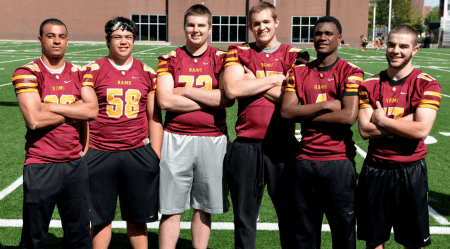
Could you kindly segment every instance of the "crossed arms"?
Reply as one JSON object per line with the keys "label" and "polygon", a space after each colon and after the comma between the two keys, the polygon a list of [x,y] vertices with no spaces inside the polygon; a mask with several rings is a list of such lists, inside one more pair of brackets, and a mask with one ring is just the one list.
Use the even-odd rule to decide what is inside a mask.
{"label": "crossed arms", "polygon": [[54,104],[42,103],[39,93],[33,92],[29,92],[19,93],[17,96],[20,108],[24,117],[27,127],[32,130],[51,128],[66,123],[74,122],[74,119],[87,121],[96,119],[98,112],[98,101],[94,90],[90,87],[82,87],[81,92],[81,97],[83,101],[81,101],[72,105]]}
{"label": "crossed arms", "polygon": [[195,111],[207,108],[223,109],[232,105],[234,101],[229,99],[225,94],[225,90],[223,88],[223,84],[221,84],[222,74],[220,74],[219,89],[205,89],[189,87],[180,87],[174,88],[174,78],[170,75],[161,75],[157,77],[158,86],[158,90],[156,91],[157,99],[160,108],[168,111],[182,113]]}
{"label": "crossed arms", "polygon": [[385,116],[385,111],[377,100],[377,109],[368,108],[360,109],[358,117],[358,125],[360,134],[363,139],[373,139],[388,136],[394,134],[407,138],[417,140],[425,140],[432,128],[436,115],[437,111],[429,108],[417,108],[415,112],[399,119],[392,119]]}
{"label": "crossed arms", "polygon": [[285,92],[282,103],[280,112],[282,118],[293,120],[296,122],[317,122],[341,124],[350,126],[354,124],[358,115],[358,96],[343,96],[342,102],[338,100],[325,101],[312,104],[299,105],[299,100],[297,94],[294,92]]}

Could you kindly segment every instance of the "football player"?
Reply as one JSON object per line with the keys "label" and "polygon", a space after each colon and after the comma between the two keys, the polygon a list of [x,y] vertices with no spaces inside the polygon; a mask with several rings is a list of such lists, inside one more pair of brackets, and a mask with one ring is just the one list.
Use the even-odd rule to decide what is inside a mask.
{"label": "football player", "polygon": [[367,44],[368,44],[366,36],[365,38],[363,34],[362,36],[361,34],[360,39],[362,43],[361,44],[361,50],[364,51],[368,52],[368,50],[366,48]]}
{"label": "football player", "polygon": [[219,78],[222,72],[222,65],[226,52],[209,46],[207,41],[211,33],[211,12],[204,5],[194,5],[185,12],[184,19],[184,28],[186,40],[186,45],[176,49],[164,56],[159,56],[157,101],[161,108],[166,111],[163,145],[161,155],[160,172],[160,207],[159,211],[162,215],[159,232],[159,242],[160,248],[175,248],[179,236],[181,213],[188,209],[192,206],[194,210],[191,227],[193,248],[207,248],[211,227],[211,213],[223,213],[228,211],[227,193],[223,184],[223,160],[228,143],[225,107],[231,106],[234,102],[227,99]]}
{"label": "football player", "polygon": [[108,248],[111,237],[111,223],[114,219],[117,200],[119,195],[122,219],[127,221],[127,234],[133,248],[148,248],[147,229],[146,223],[157,221],[158,212],[159,158],[162,140],[162,132],[161,113],[156,103],[154,91],[156,83],[156,73],[152,68],[131,56],[138,27],[130,20],[123,17],[117,17],[105,23],[106,43],[109,49],[109,55],[89,64],[92,73],[84,76],[93,80],[84,84],[93,88],[97,94],[99,102],[99,110],[98,119],[89,123],[89,150],[86,156],[86,160],[88,165],[91,200],[91,217],[93,244],[93,248]]}
{"label": "football player", "polygon": [[338,57],[337,52],[338,46],[342,39],[342,29],[340,23],[336,18],[329,16],[318,18],[314,28],[314,47],[317,53],[317,59],[307,64],[294,67],[289,73],[288,80],[281,108],[281,114],[283,118],[301,123],[301,133],[302,137],[293,174],[294,178],[294,186],[295,210],[296,232],[295,236],[296,244],[295,248],[320,248],[321,239],[320,237],[323,215],[325,213],[331,228],[333,248],[356,248],[354,202],[354,192],[356,185],[356,175],[354,159],[356,151],[352,137],[351,127],[356,121],[358,113],[358,88],[363,79],[363,71],[356,66]]}
{"label": "football player", "polygon": [[255,37],[256,42],[246,44],[230,46],[225,62],[224,79],[224,85],[227,96],[232,99],[238,99],[239,106],[236,127],[237,138],[232,144],[229,149],[224,163],[233,206],[235,230],[235,248],[255,248],[257,220],[265,186],[268,185],[268,191],[276,210],[279,220],[281,243],[283,247],[289,247],[285,239],[287,233],[293,231],[286,226],[289,221],[289,212],[285,209],[288,207],[286,193],[286,178],[289,174],[284,171],[288,160],[295,160],[295,149],[298,143],[294,136],[295,130],[295,124],[286,122],[280,119],[281,86],[287,72],[296,62],[301,63],[309,60],[309,54],[297,48],[277,42],[276,31],[280,21],[277,17],[275,6],[267,2],[260,1],[248,12],[248,27]]}
{"label": "football player", "polygon": [[[65,61],[65,51],[68,46],[68,31],[64,23],[57,19],[48,19],[41,23],[38,41],[42,48],[42,57],[19,68],[15,71],[12,80],[17,97],[20,109],[24,117],[27,129],[25,150],[26,156],[23,173],[24,182],[23,187],[24,194],[23,209],[23,224],[20,248],[44,248],[48,235],[49,224],[56,204],[59,211],[64,232],[64,247],[73,248],[91,248],[89,216],[89,202],[88,175],[86,163],[83,157],[83,149],[86,145],[86,141],[80,142],[86,131],[80,130],[80,123],[74,120],[92,120],[96,118],[98,113],[97,99],[94,90],[82,86],[83,76],[87,68],[75,65]],[[84,101],[71,106],[74,108],[64,108],[80,100]],[[90,83],[90,78],[85,80]]]}
{"label": "football player", "polygon": [[427,153],[427,148],[424,142],[434,123],[441,99],[441,87],[435,79],[412,66],[412,58],[419,50],[417,33],[411,26],[401,25],[392,30],[388,37],[386,56],[388,63],[388,68],[363,82],[359,91],[360,98],[359,129],[362,139],[369,139],[368,154],[364,162],[361,172],[358,185],[358,239],[365,240],[368,248],[384,248],[384,243],[390,239],[390,232],[393,226],[396,242],[407,248],[418,248],[430,245],[430,237],[428,209],[428,180],[427,169],[424,157]]}

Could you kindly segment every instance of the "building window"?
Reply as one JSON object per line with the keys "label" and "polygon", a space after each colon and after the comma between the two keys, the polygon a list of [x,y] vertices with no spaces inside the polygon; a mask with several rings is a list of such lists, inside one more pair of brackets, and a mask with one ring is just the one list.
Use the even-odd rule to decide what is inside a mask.
{"label": "building window", "polygon": [[212,36],[211,38],[212,42],[246,42],[247,34],[247,20],[246,16],[212,16]]}
{"label": "building window", "polygon": [[319,17],[317,16],[293,16],[292,19],[292,43],[313,43],[314,33],[314,26]]}
{"label": "building window", "polygon": [[135,22],[138,27],[138,36],[136,37],[136,41],[167,41],[167,19],[166,15],[131,15],[132,22]]}

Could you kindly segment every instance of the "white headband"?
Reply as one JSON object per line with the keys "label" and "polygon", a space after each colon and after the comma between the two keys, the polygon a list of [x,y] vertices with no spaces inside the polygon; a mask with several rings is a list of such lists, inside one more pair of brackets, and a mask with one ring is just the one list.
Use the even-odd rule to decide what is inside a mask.
{"label": "white headband", "polygon": [[113,31],[120,29],[118,30],[124,30],[124,27],[121,22],[117,22],[112,28]]}

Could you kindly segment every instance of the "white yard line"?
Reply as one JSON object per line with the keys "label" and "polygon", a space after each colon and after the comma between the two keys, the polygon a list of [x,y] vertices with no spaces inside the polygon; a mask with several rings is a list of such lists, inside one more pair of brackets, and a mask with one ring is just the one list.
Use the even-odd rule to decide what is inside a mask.
{"label": "white yard line", "polygon": [[20,59],[8,61],[0,61],[0,65],[2,63],[6,63],[20,61],[25,60],[36,59],[36,57],[28,57],[26,58]]}
{"label": "white yard line", "polygon": [[[100,49],[96,49],[80,51],[68,53],[66,53],[66,56],[69,56],[74,54],[86,52],[90,51],[101,50],[108,49],[106,48],[98,48]],[[1,61],[0,63],[6,63],[19,61],[32,59],[36,59],[36,57],[29,57],[21,59],[20,59],[8,61]]]}
{"label": "white yard line", "polygon": [[11,82],[9,83],[8,83],[0,85],[0,87],[5,86],[12,84],[12,82]]}
{"label": "white yard line", "polygon": [[[0,219],[0,227],[22,227],[23,223],[22,219]],[[234,224],[230,222],[212,222],[211,230],[234,230]],[[278,223],[257,223],[257,230],[272,231],[278,231]],[[430,227],[431,234],[437,234],[450,235],[450,227]],[[126,229],[126,221],[112,221],[112,228],[117,228]],[[51,220],[50,225],[51,228],[62,228],[61,221],[59,220]],[[191,229],[191,222],[180,222],[180,229]],[[150,229],[159,229],[159,222],[154,222],[152,223],[147,223],[147,227]],[[330,232],[329,224],[322,224],[322,232]]]}
{"label": "white yard line", "polygon": [[23,184],[23,176],[20,176],[19,178],[6,188],[1,191],[0,192],[0,200],[4,199],[6,196],[12,192],[21,185]]}
{"label": "white yard line", "polygon": [[168,45],[164,46],[161,46],[150,49],[145,50],[138,52],[132,54],[140,54],[144,52],[151,51],[157,49],[168,47]]}
{"label": "white yard line", "polygon": [[103,50],[107,49],[107,47],[103,48],[102,48],[87,50],[79,51],[67,53],[65,54],[66,56],[69,55],[80,53],[86,52],[90,51]]}
{"label": "white yard line", "polygon": [[435,53],[426,51],[419,49],[418,54],[425,53],[431,54],[442,55],[450,55],[450,54],[440,53]]}
{"label": "white yard line", "polygon": [[359,154],[364,158],[366,158],[367,154],[367,153],[363,151],[360,147],[355,144],[356,149]]}
{"label": "white yard line", "polygon": [[429,205],[428,207],[429,211],[429,215],[430,215],[437,221],[442,225],[450,225],[450,222],[447,220],[441,215],[432,208]]}
{"label": "white yard line", "polygon": [[[413,57],[416,58],[422,58],[431,59],[429,57],[423,56],[418,56],[417,54]],[[433,58],[434,60],[443,61],[447,62],[449,60],[445,59],[437,58]]]}

